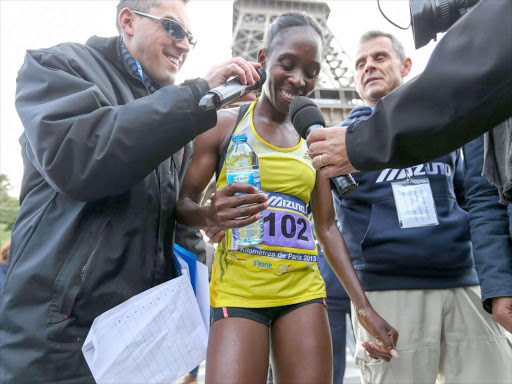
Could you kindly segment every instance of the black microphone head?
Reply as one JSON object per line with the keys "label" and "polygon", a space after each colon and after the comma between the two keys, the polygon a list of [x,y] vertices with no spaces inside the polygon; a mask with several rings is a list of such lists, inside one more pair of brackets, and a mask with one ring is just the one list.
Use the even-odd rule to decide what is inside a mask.
{"label": "black microphone head", "polygon": [[325,120],[320,110],[313,100],[303,96],[294,98],[290,105],[290,113],[292,124],[301,137],[306,138],[306,132],[308,128],[314,125],[320,125],[325,127]]}
{"label": "black microphone head", "polygon": [[263,67],[262,67],[257,70],[257,72],[260,76],[260,80],[256,82],[253,86],[247,87],[246,90],[256,90],[261,88],[265,82],[266,80],[266,73]]}

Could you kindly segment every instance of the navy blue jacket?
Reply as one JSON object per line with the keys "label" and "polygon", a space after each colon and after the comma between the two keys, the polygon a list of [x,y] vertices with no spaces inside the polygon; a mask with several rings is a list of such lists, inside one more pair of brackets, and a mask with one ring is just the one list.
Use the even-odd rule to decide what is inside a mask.
{"label": "navy blue jacket", "polygon": [[491,299],[495,297],[512,296],[512,242],[510,224],[510,219],[507,214],[507,207],[499,203],[499,195],[497,189],[482,175],[483,161],[483,137],[479,137],[464,146],[465,175],[466,205],[469,215],[474,258],[481,286],[485,309],[491,312]]}
{"label": "navy blue jacket", "polygon": [[[460,208],[457,197],[464,198],[464,184],[463,163],[459,150],[427,163],[412,167],[408,169],[413,178],[428,178],[432,189],[438,217],[439,225],[414,228],[400,229],[391,184],[392,182],[406,179],[406,171],[402,169],[386,169],[382,171],[363,172],[354,174],[354,178],[359,185],[356,191],[336,202],[335,207],[354,266],[365,290],[443,289],[479,284],[473,261],[467,213]],[[349,119],[356,113],[363,119],[371,114],[370,107],[359,107],[354,110]],[[327,281],[332,277],[325,275]]]}

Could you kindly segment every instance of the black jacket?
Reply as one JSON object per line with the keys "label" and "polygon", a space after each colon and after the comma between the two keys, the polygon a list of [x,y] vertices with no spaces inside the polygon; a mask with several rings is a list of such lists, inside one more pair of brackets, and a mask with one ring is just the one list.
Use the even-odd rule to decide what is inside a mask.
{"label": "black jacket", "polygon": [[460,19],[441,40],[435,49],[423,73],[381,99],[369,120],[354,123],[347,129],[346,146],[349,160],[356,169],[364,171],[384,169],[389,167],[400,168],[423,163],[455,150],[503,121],[512,115],[512,1],[508,0],[479,1],[475,9]]}
{"label": "black jacket", "polygon": [[485,309],[491,312],[491,299],[495,297],[512,296],[512,239],[509,227],[509,218],[507,214],[507,207],[499,203],[499,197],[498,190],[482,175],[484,144],[483,137],[479,137],[464,146],[465,176],[466,206],[469,216],[474,259],[480,282]]}
{"label": "black jacket", "polygon": [[20,199],[21,208],[12,233],[11,261],[1,298],[0,317],[0,377],[2,382],[91,382],[92,377],[81,352],[81,346],[95,317],[135,295],[175,276],[172,248],[175,222],[173,215],[179,192],[180,181],[191,154],[191,140],[216,124],[216,111],[201,112],[196,100],[209,89],[203,79],[187,86],[167,86],[150,95],[143,82],[128,72],[119,54],[118,38],[105,39],[94,37],[85,44],[62,44],[52,48],[28,52],[18,76],[16,106],[25,130],[20,140],[25,169]]}

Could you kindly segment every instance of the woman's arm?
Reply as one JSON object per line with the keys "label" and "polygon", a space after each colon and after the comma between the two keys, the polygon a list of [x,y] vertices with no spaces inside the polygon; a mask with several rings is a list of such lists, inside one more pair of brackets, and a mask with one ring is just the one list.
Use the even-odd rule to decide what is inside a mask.
{"label": "woman's arm", "polygon": [[[203,229],[215,227],[222,228],[233,228],[246,226],[256,221],[261,217],[259,212],[267,208],[267,196],[259,192],[254,186],[243,183],[232,183],[213,194],[211,198],[211,205],[200,207],[199,202],[202,194],[214,174],[220,156],[219,152],[222,144],[226,142],[226,136],[231,134],[237,117],[238,109],[219,110],[218,123],[216,127],[197,137],[194,146],[194,154],[190,165],[185,176],[176,211],[176,215],[178,222],[190,227],[198,229]],[[247,217],[243,219],[236,219],[239,217]]]}
{"label": "woman's arm", "polygon": [[392,327],[374,311],[365,294],[353,266],[346,244],[337,226],[334,210],[329,180],[317,174],[316,184],[311,197],[311,202],[316,234],[328,262],[347,292],[356,309],[357,316],[362,326],[377,339],[378,344],[385,349],[380,349],[375,345],[363,345],[373,358],[381,358],[388,360],[392,357],[398,357],[395,347],[398,336],[397,331]]}

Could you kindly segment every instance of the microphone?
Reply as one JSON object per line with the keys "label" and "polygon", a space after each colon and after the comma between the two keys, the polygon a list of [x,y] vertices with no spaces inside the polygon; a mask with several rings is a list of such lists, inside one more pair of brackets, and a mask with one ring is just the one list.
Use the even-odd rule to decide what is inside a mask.
{"label": "microphone", "polygon": [[[290,112],[292,124],[301,137],[305,138],[314,130],[326,127],[325,126],[325,120],[318,106],[310,99],[306,97],[301,96],[295,98],[290,105]],[[357,188],[357,184],[351,175],[349,174],[330,178],[341,195],[346,195],[353,191]]]}
{"label": "microphone", "polygon": [[253,85],[243,85],[238,78],[235,78],[230,80],[224,84],[209,91],[201,99],[199,103],[199,108],[205,111],[213,109],[218,109],[243,95],[247,92],[261,88],[266,79],[266,74],[264,68],[259,68],[257,71],[261,79]]}

